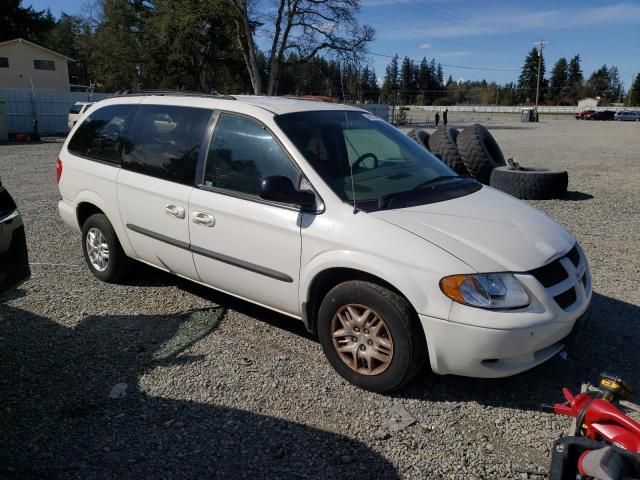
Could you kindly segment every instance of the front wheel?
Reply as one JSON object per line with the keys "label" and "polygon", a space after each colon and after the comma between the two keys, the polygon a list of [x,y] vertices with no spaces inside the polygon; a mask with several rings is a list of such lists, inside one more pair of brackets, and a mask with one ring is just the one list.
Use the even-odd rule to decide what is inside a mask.
{"label": "front wheel", "polygon": [[129,269],[130,261],[124,252],[118,240],[114,229],[105,214],[94,214],[89,217],[82,226],[82,247],[85,260],[90,270],[96,277],[105,282],[112,283],[119,281],[125,276]]}
{"label": "front wheel", "polygon": [[420,371],[427,357],[427,348],[425,338],[416,315],[407,300],[391,290],[369,282],[361,281],[348,281],[334,287],[325,297],[320,307],[318,319],[318,332],[321,345],[328,360],[339,374],[354,385],[370,391],[385,392],[400,388],[408,383]]}

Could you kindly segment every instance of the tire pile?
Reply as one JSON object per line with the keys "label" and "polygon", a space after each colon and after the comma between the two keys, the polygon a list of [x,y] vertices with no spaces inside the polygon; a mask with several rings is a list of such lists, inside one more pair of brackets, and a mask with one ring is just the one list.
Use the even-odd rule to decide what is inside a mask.
{"label": "tire pile", "polygon": [[413,129],[406,134],[432,153],[459,175],[475,177],[480,182],[507,193],[517,198],[531,200],[560,198],[566,195],[568,184],[568,175],[566,171],[556,171],[540,168],[525,168],[509,159],[509,165],[496,141],[487,129],[478,123],[460,130],[454,128],[440,127],[432,134],[420,129]]}

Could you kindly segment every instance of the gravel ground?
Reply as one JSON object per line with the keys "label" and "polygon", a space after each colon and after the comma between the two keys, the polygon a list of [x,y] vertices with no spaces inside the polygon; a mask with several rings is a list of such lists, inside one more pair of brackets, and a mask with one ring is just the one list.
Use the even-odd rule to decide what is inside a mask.
{"label": "gravel ground", "polygon": [[[361,391],[339,378],[324,359],[320,345],[295,321],[142,266],[126,285],[107,285],[94,278],[83,264],[79,238],[60,222],[56,209],[58,194],[52,170],[61,142],[0,146],[0,174],[23,211],[34,277],[0,307],[0,478],[315,478],[540,479],[548,467],[552,442],[569,426],[569,420],[538,412],[538,405],[558,401],[562,385],[577,389],[583,380],[595,380],[602,369],[619,373],[639,385],[640,337],[640,123],[557,121],[530,125],[492,125],[492,132],[507,155],[526,165],[566,168],[571,175],[568,199],[532,203],[568,227],[576,235],[590,259],[595,290],[592,323],[580,343],[536,369],[505,380],[481,380],[425,374],[403,391],[390,397]],[[416,422],[397,433],[385,426],[389,408],[403,406]]]}

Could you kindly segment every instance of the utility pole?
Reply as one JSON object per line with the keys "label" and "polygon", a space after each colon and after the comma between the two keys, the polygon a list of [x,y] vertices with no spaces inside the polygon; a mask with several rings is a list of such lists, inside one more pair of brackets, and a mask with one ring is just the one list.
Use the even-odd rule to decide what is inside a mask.
{"label": "utility pole", "polygon": [[538,41],[540,42],[533,44],[538,46],[538,68],[537,79],[536,94],[535,107],[535,111],[536,123],[538,120],[538,115],[539,93],[541,77],[541,65],[543,49],[544,45],[548,43],[542,40]]}
{"label": "utility pole", "polygon": [[631,91],[632,91],[636,74],[632,75],[630,87],[629,91],[627,93],[627,107],[630,107]]}

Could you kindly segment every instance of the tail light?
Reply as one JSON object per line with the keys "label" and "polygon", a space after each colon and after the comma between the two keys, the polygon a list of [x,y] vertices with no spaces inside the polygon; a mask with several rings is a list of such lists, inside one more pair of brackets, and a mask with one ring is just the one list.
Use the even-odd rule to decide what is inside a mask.
{"label": "tail light", "polygon": [[62,176],[63,166],[62,162],[60,158],[58,158],[56,164],[55,172],[56,178],[56,183],[59,183],[61,176]]}

